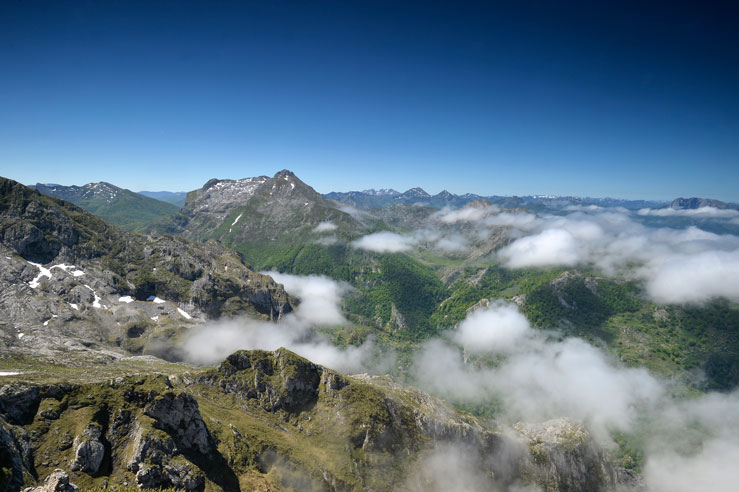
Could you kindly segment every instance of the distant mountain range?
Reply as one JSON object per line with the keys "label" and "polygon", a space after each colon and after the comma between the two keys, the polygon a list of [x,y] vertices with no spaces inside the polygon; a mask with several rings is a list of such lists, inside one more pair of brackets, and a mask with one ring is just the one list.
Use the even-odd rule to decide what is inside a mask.
{"label": "distant mountain range", "polygon": [[157,218],[172,214],[179,210],[178,206],[130,191],[105,182],[91,183],[81,186],[64,186],[56,184],[46,184],[38,183],[31,187],[43,194],[64,200],[74,204],[96,215],[113,224],[130,231],[138,231],[146,224]]}
{"label": "distant mountain range", "polygon": [[468,193],[461,195],[456,195],[445,190],[435,195],[431,195],[421,188],[417,187],[401,193],[391,189],[354,191],[346,192],[333,192],[325,194],[325,198],[347,204],[360,209],[371,209],[384,208],[394,204],[401,203],[423,205],[438,209],[446,207],[457,208],[475,200],[484,199],[503,208],[514,208],[525,207],[535,209],[547,207],[562,208],[579,205],[584,206],[595,205],[605,207],[622,207],[633,210],[643,208],[657,208],[666,206],[668,202],[643,200],[626,200],[622,199],[543,195],[517,196],[504,196],[494,195],[486,196]]}
{"label": "distant mountain range", "polygon": [[730,209],[739,210],[739,205],[730,203],[727,203],[717,200],[693,197],[691,198],[676,198],[670,205],[671,208],[680,210],[681,209],[695,209],[707,207],[711,207],[719,209]]}

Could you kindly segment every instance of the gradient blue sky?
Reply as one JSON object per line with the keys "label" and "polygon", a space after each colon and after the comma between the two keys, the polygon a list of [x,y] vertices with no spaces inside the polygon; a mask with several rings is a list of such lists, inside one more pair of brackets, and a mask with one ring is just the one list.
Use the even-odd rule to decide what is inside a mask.
{"label": "gradient blue sky", "polygon": [[79,184],[104,180],[134,190],[191,190],[211,179],[270,174],[287,167],[320,192],[386,187],[504,195],[547,194],[666,199],[698,195],[739,202],[739,13],[733,2],[539,2],[527,0],[484,4],[459,2],[308,2],[68,1],[0,0],[0,174],[28,184],[39,182]]}

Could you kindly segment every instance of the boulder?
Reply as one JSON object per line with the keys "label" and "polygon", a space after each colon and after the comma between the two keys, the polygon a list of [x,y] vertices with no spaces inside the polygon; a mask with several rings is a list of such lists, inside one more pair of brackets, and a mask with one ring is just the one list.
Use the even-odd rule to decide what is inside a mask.
{"label": "boulder", "polygon": [[43,485],[38,487],[25,489],[24,492],[76,492],[79,490],[76,485],[69,483],[69,476],[64,470],[56,469],[47,477]]}
{"label": "boulder", "polygon": [[74,471],[82,471],[91,475],[96,474],[100,468],[105,454],[105,448],[100,440],[102,432],[99,426],[95,424],[91,424],[78,436],[74,439],[75,455],[75,459],[71,468]]}

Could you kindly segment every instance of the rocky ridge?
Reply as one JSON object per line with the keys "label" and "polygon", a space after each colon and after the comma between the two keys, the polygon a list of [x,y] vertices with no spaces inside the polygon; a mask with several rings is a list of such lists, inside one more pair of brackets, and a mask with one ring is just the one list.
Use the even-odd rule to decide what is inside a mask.
{"label": "rocky ridge", "polygon": [[249,261],[258,261],[259,253],[267,249],[273,252],[282,247],[326,240],[337,236],[352,237],[373,228],[362,217],[350,214],[339,205],[326,199],[288,170],[277,172],[272,178],[263,176],[233,180],[210,179],[201,189],[190,192],[184,207],[180,212],[151,225],[147,230],[157,233],[177,234],[188,239],[199,241],[215,239],[245,255]]}
{"label": "rocky ridge", "polygon": [[171,237],[147,237],[125,232],[69,203],[42,195],[16,182],[0,178],[0,343],[6,353],[42,355],[49,349],[84,350],[94,344],[97,349],[108,347],[113,351],[98,350],[94,356],[116,356],[126,352],[139,353],[151,351],[157,340],[167,340],[194,323],[226,315],[244,314],[263,319],[277,319],[292,309],[291,300],[282,287],[270,278],[247,268],[238,254],[214,242],[198,244]]}
{"label": "rocky ridge", "polygon": [[611,465],[583,427],[563,420],[531,425],[521,424],[507,431],[493,422],[481,422],[420,391],[398,385],[388,377],[346,376],[310,362],[282,348],[274,352],[242,351],[232,354],[217,368],[194,371],[176,376],[153,375],[123,378],[95,383],[36,386],[19,383],[0,389],[0,482],[11,492],[46,481],[87,487],[134,484],[142,489],[172,487],[188,490],[282,490],[373,491],[396,490],[402,483],[405,490],[436,490],[432,472],[424,464],[427,458],[452,445],[479,468],[481,489],[497,489],[513,486],[536,486],[546,491],[613,490],[623,484],[638,486],[638,479]]}

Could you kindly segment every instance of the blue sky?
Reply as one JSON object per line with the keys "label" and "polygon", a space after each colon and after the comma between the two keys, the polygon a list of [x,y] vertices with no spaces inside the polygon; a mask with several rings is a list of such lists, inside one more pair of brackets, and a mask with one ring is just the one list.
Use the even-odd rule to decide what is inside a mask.
{"label": "blue sky", "polygon": [[669,199],[679,196],[705,196],[739,202],[739,12],[728,2],[573,2],[439,2],[248,2],[18,1],[0,0],[0,174],[28,184],[39,182],[79,184],[104,180],[134,190],[191,190],[213,177],[234,178],[274,173],[286,167],[320,192],[386,187],[489,194],[554,194]]}

